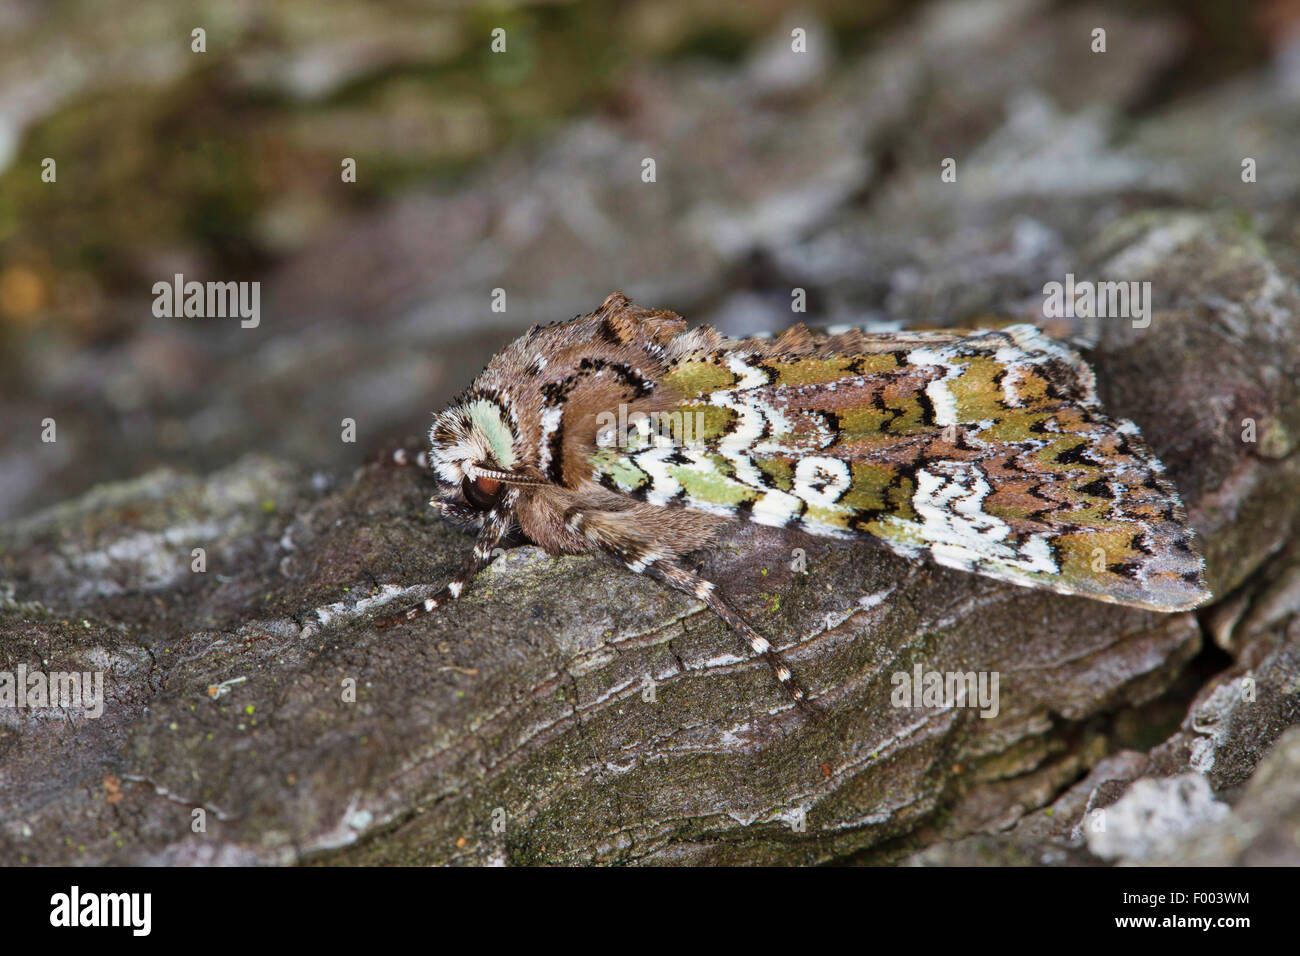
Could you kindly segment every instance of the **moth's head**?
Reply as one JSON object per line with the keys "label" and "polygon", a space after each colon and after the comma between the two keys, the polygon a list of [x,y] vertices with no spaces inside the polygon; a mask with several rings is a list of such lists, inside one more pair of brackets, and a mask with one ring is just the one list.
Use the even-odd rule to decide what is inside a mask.
{"label": "moth's head", "polygon": [[510,508],[516,496],[511,490],[545,483],[544,479],[523,468],[520,441],[507,410],[502,404],[488,397],[476,396],[459,402],[437,416],[430,431],[431,454],[430,461],[439,482],[438,500],[444,513],[453,518],[473,522],[492,512]]}

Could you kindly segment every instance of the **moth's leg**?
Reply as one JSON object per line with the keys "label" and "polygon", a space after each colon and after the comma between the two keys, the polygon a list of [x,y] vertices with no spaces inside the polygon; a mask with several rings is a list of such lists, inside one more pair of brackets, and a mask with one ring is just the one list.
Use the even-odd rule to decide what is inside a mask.
{"label": "moth's leg", "polygon": [[746,641],[752,652],[766,660],[780,684],[802,710],[812,711],[806,692],[789,667],[766,639],[753,628],[744,618],[721,597],[712,583],[669,561],[658,560],[645,567],[645,573],[671,587],[691,595],[702,601],[720,618]]}
{"label": "moth's leg", "polygon": [[421,602],[403,611],[380,619],[374,626],[382,629],[432,612],[440,606],[460,597],[476,575],[493,560],[496,547],[509,530],[512,522],[509,510],[503,500],[502,505],[487,514],[480,530],[474,547],[458,575],[436,592]]}
{"label": "moth's leg", "polygon": [[698,598],[746,641],[752,651],[767,661],[780,684],[800,708],[814,717],[819,716],[809,701],[805,690],[795,678],[790,668],[771,647],[770,643],[716,592],[713,584],[674,563],[671,558],[681,549],[682,541],[670,546],[620,512],[585,511],[575,508],[566,513],[565,524],[568,530],[583,537],[595,548],[614,558],[636,573],[644,573],[669,586]]}

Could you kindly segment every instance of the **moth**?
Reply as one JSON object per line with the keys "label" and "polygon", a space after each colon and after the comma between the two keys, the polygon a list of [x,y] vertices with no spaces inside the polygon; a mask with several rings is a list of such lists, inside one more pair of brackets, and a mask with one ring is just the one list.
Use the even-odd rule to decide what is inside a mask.
{"label": "moth", "polygon": [[1074,351],[1026,324],[976,332],[817,333],[799,324],[775,337],[728,339],[707,326],[692,329],[674,312],[638,308],[617,291],[590,314],[530,330],[495,356],[465,392],[433,420],[429,455],[395,457],[430,465],[439,485],[430,503],[448,519],[477,529],[477,541],[460,574],[429,598],[388,621],[416,617],[460,596],[513,528],[552,555],[601,554],[704,602],[767,663],[794,701],[806,707],[808,694],[770,643],[709,583],[683,566],[682,557],[709,546],[729,523],[740,519],[838,538],[873,537],[897,553],[1017,584],[1163,611],[1189,610],[1209,596],[1182,505],[1159,462],[1131,422],[1107,418],[1097,402],[1093,372]]}

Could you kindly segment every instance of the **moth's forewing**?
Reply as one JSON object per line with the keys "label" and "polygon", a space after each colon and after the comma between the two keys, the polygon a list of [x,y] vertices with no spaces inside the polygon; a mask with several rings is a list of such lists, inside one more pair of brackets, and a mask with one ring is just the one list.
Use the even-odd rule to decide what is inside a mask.
{"label": "moth's forewing", "polygon": [[1027,325],[991,332],[815,336],[800,327],[775,340],[727,341],[704,329],[680,336],[668,349],[672,363],[663,383],[683,397],[673,411],[692,426],[657,444],[634,432],[623,446],[599,449],[591,459],[596,478],[606,487],[655,504],[671,504],[834,536],[868,535],[909,556],[928,555],[941,564],[1025,585],[1162,610],[1189,609],[1209,596],[1181,503],[1159,462],[1131,422],[1108,419],[1097,402],[1091,371],[1075,353]]}

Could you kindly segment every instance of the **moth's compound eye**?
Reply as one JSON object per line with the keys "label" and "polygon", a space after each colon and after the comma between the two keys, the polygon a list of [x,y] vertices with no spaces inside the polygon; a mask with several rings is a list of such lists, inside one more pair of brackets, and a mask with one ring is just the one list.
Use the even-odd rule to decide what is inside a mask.
{"label": "moth's compound eye", "polygon": [[484,477],[471,479],[467,476],[462,483],[462,492],[467,502],[476,509],[482,511],[489,511],[500,503],[504,490],[503,484],[495,479]]}

